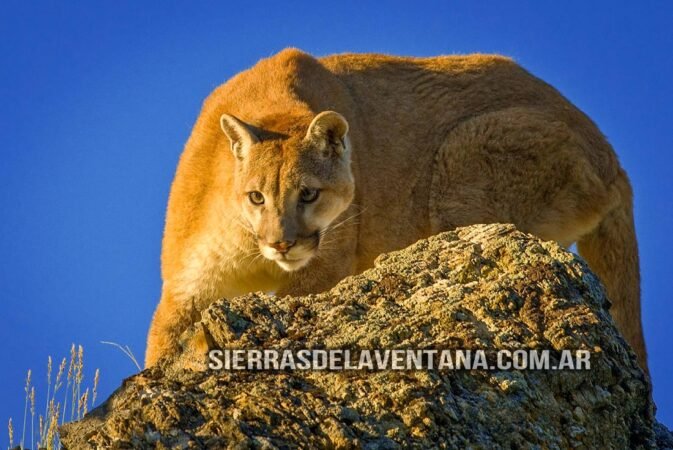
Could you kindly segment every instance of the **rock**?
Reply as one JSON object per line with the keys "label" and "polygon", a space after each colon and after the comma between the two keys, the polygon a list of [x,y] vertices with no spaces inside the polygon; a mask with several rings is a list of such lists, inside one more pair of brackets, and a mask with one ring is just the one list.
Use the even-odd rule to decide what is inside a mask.
{"label": "rock", "polygon": [[673,433],[660,423],[655,423],[654,428],[657,447],[660,449],[673,450]]}
{"label": "rock", "polygon": [[[174,361],[165,361],[128,379],[106,402],[82,419],[61,428],[61,438],[65,448],[362,448],[366,449],[425,448],[655,448],[671,441],[667,430],[654,422],[649,383],[607,312],[608,303],[602,286],[581,259],[554,244],[514,230],[511,225],[474,225],[421,240],[405,249],[378,257],[375,268],[348,278],[326,293],[295,298],[253,294],[216,302],[202,313],[202,320],[186,332],[184,352]],[[347,349],[484,349],[491,358],[498,349],[548,349],[554,362],[562,349],[589,350],[591,370],[245,371],[207,370],[202,346],[214,348]]]}

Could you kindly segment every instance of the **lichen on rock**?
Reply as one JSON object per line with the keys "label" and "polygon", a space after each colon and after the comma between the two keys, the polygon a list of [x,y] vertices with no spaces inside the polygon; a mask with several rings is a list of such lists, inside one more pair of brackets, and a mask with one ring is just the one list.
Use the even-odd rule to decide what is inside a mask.
{"label": "lichen on rock", "polygon": [[[608,311],[609,302],[599,281],[578,257],[556,245],[517,231],[511,225],[491,224],[460,228],[422,240],[403,250],[379,256],[373,269],[344,280],[328,292],[302,297],[276,297],[259,293],[214,302],[184,337],[185,351],[173,361],[165,361],[124,381],[123,385],[102,405],[78,422],[66,425],[60,431],[65,448],[344,448],[388,449],[401,448],[653,448],[665,439],[667,431],[655,423],[649,385],[632,352],[616,329]],[[591,370],[295,371],[208,371],[205,356],[196,344],[200,335],[210,347],[226,348],[327,349],[483,349],[487,351],[506,349],[588,350],[591,355]]]}

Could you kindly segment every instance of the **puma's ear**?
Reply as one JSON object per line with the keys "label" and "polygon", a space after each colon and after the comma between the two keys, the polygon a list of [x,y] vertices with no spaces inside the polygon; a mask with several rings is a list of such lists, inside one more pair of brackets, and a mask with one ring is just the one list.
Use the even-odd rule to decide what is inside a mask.
{"label": "puma's ear", "polygon": [[348,123],[342,115],[333,111],[323,111],[314,118],[309,126],[305,139],[317,145],[324,151],[332,151],[342,157],[348,151],[345,139],[349,129]]}
{"label": "puma's ear", "polygon": [[232,115],[227,114],[223,114],[220,119],[220,124],[222,129],[229,139],[231,144],[231,150],[238,159],[243,159],[246,155],[251,145],[252,145],[260,141],[259,140],[246,124]]}

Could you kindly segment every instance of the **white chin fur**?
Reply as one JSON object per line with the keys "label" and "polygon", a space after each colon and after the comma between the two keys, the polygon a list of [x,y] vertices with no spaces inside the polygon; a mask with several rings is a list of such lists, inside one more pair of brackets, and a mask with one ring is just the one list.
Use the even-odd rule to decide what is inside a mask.
{"label": "white chin fur", "polygon": [[[260,248],[262,255],[269,260],[277,263],[279,267],[285,271],[289,272],[297,270],[307,265],[311,259],[313,255],[304,252],[304,258],[298,259],[286,259],[281,256],[274,250],[270,248],[265,246]],[[300,256],[295,253],[295,257]]]}
{"label": "white chin fur", "polygon": [[287,260],[275,260],[276,263],[284,270],[288,272],[294,271],[299,269],[305,266],[309,262],[310,258],[304,258],[306,259],[289,261]]}

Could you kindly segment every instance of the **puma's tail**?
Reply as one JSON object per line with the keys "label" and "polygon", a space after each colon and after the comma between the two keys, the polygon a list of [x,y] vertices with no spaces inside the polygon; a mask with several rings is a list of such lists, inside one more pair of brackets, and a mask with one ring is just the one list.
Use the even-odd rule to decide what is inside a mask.
{"label": "puma's tail", "polygon": [[578,245],[579,252],[587,261],[592,270],[599,276],[606,288],[608,296],[612,302],[611,313],[624,337],[634,350],[643,369],[647,372],[647,356],[641,321],[639,260],[633,215],[631,186],[623,170],[614,185],[621,199],[618,205],[606,215],[594,230],[579,240]]}

